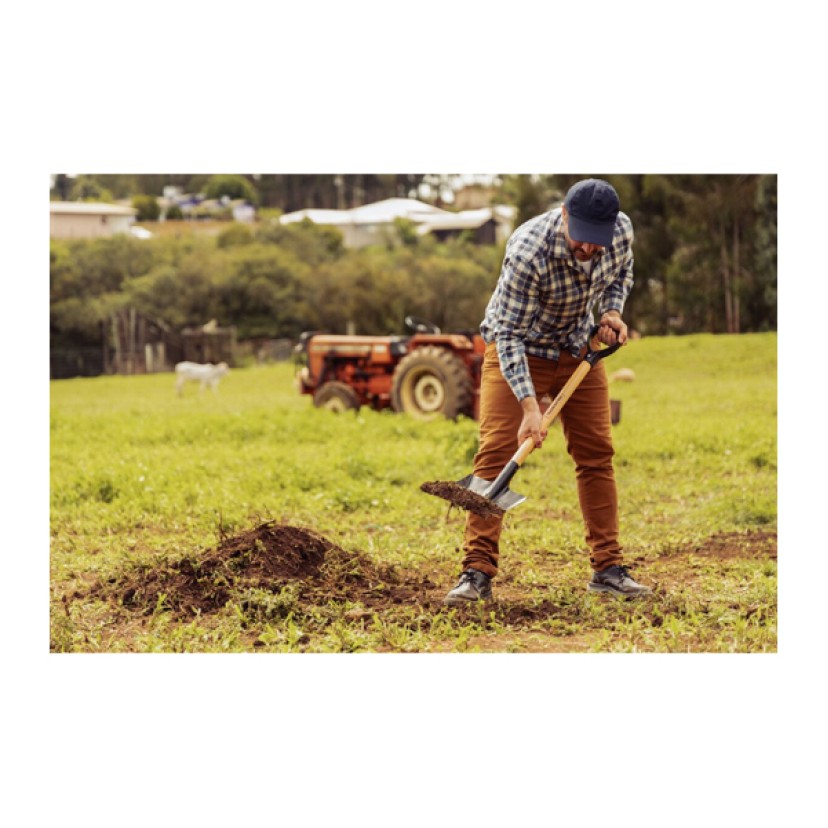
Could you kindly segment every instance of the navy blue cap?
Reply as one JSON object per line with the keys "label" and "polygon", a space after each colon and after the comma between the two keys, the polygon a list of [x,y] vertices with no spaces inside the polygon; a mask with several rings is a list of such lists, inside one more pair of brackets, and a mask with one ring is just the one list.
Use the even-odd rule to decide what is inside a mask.
{"label": "navy blue cap", "polygon": [[616,218],[620,208],[620,202],[616,190],[607,182],[600,179],[586,179],[575,184],[568,191],[564,201],[568,216],[568,225],[569,237],[574,241],[608,247],[612,244]]}

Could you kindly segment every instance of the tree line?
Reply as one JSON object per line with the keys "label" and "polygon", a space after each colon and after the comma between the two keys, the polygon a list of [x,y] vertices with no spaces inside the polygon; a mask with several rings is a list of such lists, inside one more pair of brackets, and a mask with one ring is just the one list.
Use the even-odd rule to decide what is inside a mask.
{"label": "tree line", "polygon": [[[375,248],[345,250],[340,232],[306,222],[286,226],[273,222],[256,228],[231,223],[216,239],[197,235],[140,240],[124,235],[109,238],[50,242],[52,345],[93,344],[100,339],[101,322],[121,308],[131,307],[176,329],[201,325],[214,318],[222,325],[236,325],[238,339],[295,338],[308,329],[343,333],[350,328],[365,334],[403,333],[406,314],[427,318],[447,331],[477,328],[496,276],[501,253],[496,247],[478,247],[463,241],[441,244],[431,240],[415,245],[391,242]],[[402,226],[399,238],[411,238]]]}
{"label": "tree line", "polygon": [[[364,334],[402,333],[405,315],[427,317],[445,330],[476,330],[498,276],[503,254],[503,246],[477,246],[462,238],[441,243],[430,237],[418,237],[404,221],[377,246],[355,250],[345,249],[339,231],[307,222],[282,226],[270,216],[250,226],[230,223],[216,238],[190,234],[141,240],[125,236],[93,240],[51,241],[51,341],[54,346],[99,342],[102,321],[114,311],[129,305],[176,328],[199,325],[215,317],[221,325],[235,325],[240,339],[295,337],[304,330],[345,331],[351,327]],[[624,314],[629,324],[645,334],[764,331],[776,329],[776,176],[770,175],[603,175],[617,188],[623,208],[635,225],[635,285]],[[335,206],[358,196],[366,203],[389,195],[411,195],[429,176],[347,176],[250,176],[244,178],[260,205],[295,207],[289,199],[308,198],[300,206]],[[499,176],[494,180],[492,201],[516,205],[519,223],[556,205],[579,175]],[[107,188],[112,198],[123,192],[141,196],[138,185],[156,192],[168,183],[210,185],[211,176],[194,182],[192,176],[76,176],[71,186]],[[440,176],[431,176],[435,193],[442,187]]]}
{"label": "tree line", "polygon": [[259,175],[103,174],[96,175],[86,174],[70,177],[64,174],[56,174],[50,196],[57,200],[90,200],[113,201],[141,196],[160,197],[165,187],[174,186],[186,193],[202,193],[209,198],[218,198],[225,195],[235,198],[244,198],[259,207],[278,209],[282,212],[292,212],[307,208],[328,209],[348,209],[388,198],[421,198],[421,185],[426,184],[435,189],[435,200],[440,201],[440,193],[451,189],[450,180],[456,177],[424,174],[266,174]]}

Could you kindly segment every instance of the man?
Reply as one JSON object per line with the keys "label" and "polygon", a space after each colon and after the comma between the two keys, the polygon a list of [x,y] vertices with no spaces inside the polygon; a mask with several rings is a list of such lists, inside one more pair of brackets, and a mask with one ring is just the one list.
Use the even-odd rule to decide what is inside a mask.
{"label": "man", "polygon": [[[633,282],[633,230],[630,218],[620,211],[618,195],[608,181],[589,179],[576,183],[568,192],[562,206],[520,225],[508,241],[500,278],[488,305],[480,330],[487,345],[482,369],[479,448],[474,461],[473,475],[492,481],[528,436],[539,448],[545,438],[538,401],[545,393],[554,398],[575,370],[585,352],[589,331],[594,326],[593,307],[597,302],[600,315],[598,339],[605,344],[626,343],[628,331],[621,314]],[[629,576],[618,539],[618,505],[612,460],[613,454],[607,377],[602,361],[596,363],[560,413],[568,451],[575,461],[578,490],[593,574],[587,590],[631,597],[651,592]],[[452,607],[492,597],[491,580],[497,575],[502,516],[485,518],[469,512],[465,528],[463,570],[459,581],[443,601]]]}

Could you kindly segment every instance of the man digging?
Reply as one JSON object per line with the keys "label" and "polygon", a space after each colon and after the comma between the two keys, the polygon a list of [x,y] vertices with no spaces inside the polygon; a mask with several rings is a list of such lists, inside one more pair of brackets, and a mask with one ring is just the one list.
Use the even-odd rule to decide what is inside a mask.
{"label": "man digging", "polygon": [[[599,302],[600,317],[598,338],[606,345],[625,344],[628,332],[621,313],[633,283],[633,230],[630,218],[621,211],[617,193],[607,181],[589,178],[572,186],[562,206],[522,224],[509,239],[499,281],[489,302],[480,331],[486,343],[480,390],[479,449],[474,459],[473,475],[488,481],[495,479],[521,443],[530,436],[538,448],[546,437],[538,401],[545,393],[554,398],[572,375],[586,351],[588,335],[594,324],[592,309]],[[612,461],[613,453],[607,376],[601,361],[586,376],[569,399],[560,415],[567,448],[575,463],[579,498],[593,573],[586,589],[630,598],[651,592],[633,579],[624,565],[618,537],[618,504]],[[497,575],[503,514],[485,516],[469,511],[466,519],[461,578],[443,601],[452,607],[492,597],[491,581]]]}

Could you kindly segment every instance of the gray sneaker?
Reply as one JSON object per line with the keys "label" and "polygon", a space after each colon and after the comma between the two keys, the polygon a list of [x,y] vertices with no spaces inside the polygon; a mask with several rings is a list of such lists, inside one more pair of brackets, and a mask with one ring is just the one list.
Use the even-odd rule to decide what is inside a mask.
{"label": "gray sneaker", "polygon": [[624,566],[614,565],[600,572],[594,572],[586,590],[593,592],[607,592],[623,597],[637,597],[649,594],[653,590],[636,582],[629,574],[628,569]]}
{"label": "gray sneaker", "polygon": [[446,596],[443,603],[448,606],[464,606],[479,600],[485,601],[492,598],[491,578],[485,574],[473,568],[469,568],[462,573],[457,584]]}

